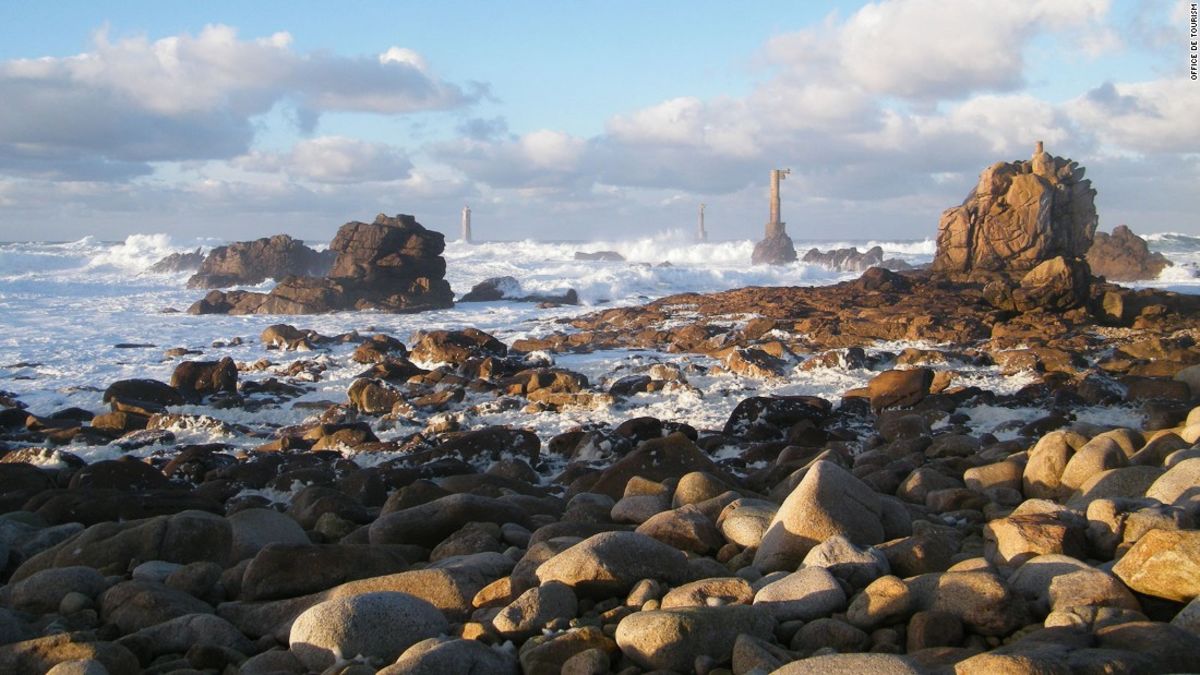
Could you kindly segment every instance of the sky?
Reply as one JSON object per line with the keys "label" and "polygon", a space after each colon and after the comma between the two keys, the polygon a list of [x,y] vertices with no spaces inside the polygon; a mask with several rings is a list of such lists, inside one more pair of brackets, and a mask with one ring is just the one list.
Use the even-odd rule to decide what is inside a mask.
{"label": "sky", "polygon": [[1036,141],[1084,166],[1096,189],[1101,230],[1127,223],[1136,232],[1200,232],[1200,84],[1188,74],[1189,3],[1169,0],[880,0],[876,2],[682,1],[532,2],[221,2],[65,0],[53,3],[0,2],[0,240],[120,239],[141,232],[237,240],[282,233],[327,242],[342,222],[411,212],[425,225],[456,237],[462,205],[471,205],[475,235],[483,239],[618,239],[695,227],[697,206],[706,203],[706,226],[714,239],[757,238],[766,222],[769,170],[791,168],[782,190],[787,231],[799,239],[919,239],[935,236],[940,212],[961,202],[986,166],[1029,156]]}

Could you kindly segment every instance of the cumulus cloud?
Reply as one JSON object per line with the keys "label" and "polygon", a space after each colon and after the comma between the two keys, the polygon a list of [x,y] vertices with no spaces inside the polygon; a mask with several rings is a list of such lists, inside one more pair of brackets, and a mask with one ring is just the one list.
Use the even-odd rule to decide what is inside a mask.
{"label": "cumulus cloud", "polygon": [[153,40],[143,37],[110,40],[104,31],[97,34],[91,51],[67,58],[14,59],[0,65],[0,167],[25,175],[46,175],[38,166],[66,156],[74,159],[57,165],[61,177],[92,177],[98,168],[108,168],[115,176],[145,173],[149,162],[228,158],[247,152],[254,137],[253,118],[282,103],[296,108],[298,118],[311,125],[321,113],[336,111],[394,114],[459,107],[478,98],[478,90],[469,91],[431,75],[423,58],[409,49],[393,48],[379,56],[351,58],[323,52],[301,53],[294,50],[287,32],[260,39],[241,39],[232,27],[212,24],[196,35],[182,35]]}
{"label": "cumulus cloud", "polygon": [[1125,152],[1154,154],[1200,152],[1200,116],[1196,112],[1200,107],[1200,87],[1182,77],[1135,83],[1106,83],[1067,103],[1065,108],[1080,125],[1093,131],[1107,148]]}
{"label": "cumulus cloud", "polygon": [[408,177],[413,165],[403,151],[389,144],[368,142],[341,136],[330,136],[303,140],[296,143],[288,153],[255,152],[232,160],[233,165],[246,170],[260,172],[284,172],[294,178],[321,183],[345,183],[400,180]]}
{"label": "cumulus cloud", "polygon": [[1024,46],[1044,32],[1070,30],[1078,32],[1082,49],[1093,49],[1099,23],[1108,12],[1109,0],[1013,0],[998,3],[991,0],[889,0],[866,5],[841,22],[833,15],[821,26],[775,37],[767,45],[768,59],[800,76],[847,81],[871,93],[920,100],[959,98],[975,91],[1003,91],[1015,89],[1024,83]]}
{"label": "cumulus cloud", "polygon": [[518,136],[509,136],[494,140],[478,140],[466,138],[435,144],[430,150],[436,158],[458,169],[471,178],[499,188],[545,188],[564,189],[585,178],[588,149],[587,141],[560,131],[543,129]]}

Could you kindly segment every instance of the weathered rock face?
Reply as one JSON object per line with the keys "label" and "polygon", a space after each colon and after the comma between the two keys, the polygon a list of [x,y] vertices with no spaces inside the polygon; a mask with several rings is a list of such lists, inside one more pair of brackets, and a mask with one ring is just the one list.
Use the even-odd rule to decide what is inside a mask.
{"label": "weathered rock face", "polygon": [[879,246],[875,246],[864,252],[859,252],[856,247],[823,251],[813,248],[806,252],[801,261],[805,263],[817,265],[838,271],[849,272],[863,272],[872,267],[881,267],[892,270],[908,269],[912,267],[905,262],[894,258],[885,260],[883,249]]}
{"label": "weathered rock face", "polygon": [[1056,256],[1072,259],[1084,256],[1091,246],[1097,222],[1094,200],[1096,192],[1084,177],[1084,168],[1069,159],[1053,157],[1041,150],[1029,161],[999,162],[986,169],[962,205],[948,210],[941,217],[933,269],[942,273],[999,272],[1027,271]]}
{"label": "weathered rock face", "polygon": [[1126,225],[1118,225],[1111,234],[1097,232],[1091,247],[1087,253],[1087,261],[1094,274],[1102,276],[1111,281],[1131,281],[1157,278],[1161,271],[1172,264],[1161,253],[1151,252],[1145,240],[1135,234]]}
{"label": "weathered rock face", "polygon": [[752,256],[752,264],[784,264],[794,262],[798,259],[792,239],[781,229],[772,233],[756,244]]}
{"label": "weathered rock face", "polygon": [[453,303],[453,293],[445,280],[444,235],[423,228],[412,216],[402,214],[392,218],[381,213],[373,223],[350,222],[340,228],[329,248],[337,257],[326,277],[289,276],[268,294],[241,291],[213,292],[191,306],[188,311],[193,314],[223,313],[238,314],[303,314],[347,310],[375,309],[392,312],[413,312],[450,307]]}
{"label": "weathered rock face", "polygon": [[237,285],[261,283],[269,278],[282,279],[288,276],[316,276],[324,274],[328,270],[333,258],[332,252],[318,252],[308,247],[302,242],[284,234],[249,241],[239,242],[213,249],[204,259],[195,275],[188,280],[188,288],[219,288]]}

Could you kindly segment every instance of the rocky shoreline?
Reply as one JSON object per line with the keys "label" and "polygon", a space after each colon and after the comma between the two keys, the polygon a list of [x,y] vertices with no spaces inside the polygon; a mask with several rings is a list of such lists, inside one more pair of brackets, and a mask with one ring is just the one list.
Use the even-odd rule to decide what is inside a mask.
{"label": "rocky shoreline", "polygon": [[[7,560],[0,670],[43,673],[59,662],[95,661],[111,673],[140,672],[479,672],[895,672],[1094,672],[1176,672],[1191,667],[1182,648],[1200,644],[1197,557],[1200,467],[1195,301],[1192,297],[1096,284],[1085,304],[1066,312],[1001,310],[988,302],[984,284],[873,269],[856,281],[823,288],[767,288],[675,297],[575,318],[559,335],[507,345],[478,330],[421,334],[407,345],[388,335],[327,337],[281,324],[259,336],[264,348],[303,350],[348,343],[365,371],[346,395],[302,426],[276,429],[253,451],[218,445],[175,446],[163,437],[206,418],[173,411],[189,400],[217,408],[250,404],[265,385],[283,400],[304,387],[301,371],[284,380],[252,380],[253,363],[181,361],[171,382],[125,381],[108,386],[104,415],[32,414],[8,399],[2,418],[9,451],[0,463],[0,524]],[[833,401],[812,397],[750,397],[736,404],[719,430],[644,417],[544,438],[515,427],[460,428],[440,413],[487,397],[540,415],[572,407],[612,407],[641,391],[686,386],[686,373],[665,363],[598,389],[583,376],[528,356],[620,346],[707,355],[744,378],[778,378],[790,367],[876,369],[868,386]],[[965,426],[962,411],[980,403],[1045,407],[1046,414],[1003,441]],[[1040,382],[1005,396],[956,383],[956,365],[982,362],[1038,372]],[[145,462],[130,458],[82,464],[61,443],[91,437],[168,448]],[[1121,400],[1145,414],[1142,428],[1111,428],[1072,420],[1078,407]],[[425,430],[384,443],[374,433],[397,417],[423,417]],[[941,345],[870,357],[862,347],[890,339],[927,340]]]}
{"label": "rocky shoreline", "polygon": [[[333,335],[280,323],[237,345],[246,360],[172,348],[170,382],[141,378],[96,384],[93,409],[32,410],[10,391],[0,398],[0,673],[138,673],[625,673],[1166,673],[1193,670],[1200,632],[1200,297],[1129,289],[1093,277],[1085,258],[1095,227],[1094,194],[1077,165],[1039,150],[1030,161],[993,165],[963,204],[944,214],[934,269],[897,272],[875,267],[837,286],[692,293],[562,318],[554,329],[502,339],[471,326],[396,336],[370,328]],[[438,236],[405,215],[347,224],[335,241],[333,266],[325,277],[291,277],[269,294],[217,290],[192,310],[249,313],[367,307],[406,311],[451,303]],[[709,398],[722,413],[708,424],[671,414],[630,414],[653,396]],[[833,396],[770,394],[774,385],[804,371],[860,377]],[[569,367],[581,353],[636,354],[597,377]],[[347,368],[353,375],[336,401],[309,397],[322,379]],[[477,289],[480,301],[520,296],[518,281],[497,278]],[[1025,384],[998,390],[976,377],[981,368]],[[98,445],[121,456],[87,463],[76,453]],[[531,423],[540,419],[580,420],[553,434]],[[996,234],[1024,223],[1020,238]]]}

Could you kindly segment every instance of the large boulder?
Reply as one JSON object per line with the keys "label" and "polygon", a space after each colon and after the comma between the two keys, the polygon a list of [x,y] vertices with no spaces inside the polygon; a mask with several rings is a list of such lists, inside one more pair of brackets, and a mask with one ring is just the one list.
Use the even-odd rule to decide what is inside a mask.
{"label": "large boulder", "polygon": [[1087,252],[1086,258],[1093,274],[1104,277],[1111,281],[1133,281],[1157,278],[1163,269],[1173,264],[1160,253],[1151,252],[1145,240],[1135,234],[1125,225],[1119,225],[1113,229],[1111,235],[1103,232],[1096,232],[1091,248]]}
{"label": "large boulder", "polygon": [[188,288],[220,288],[238,285],[255,285],[270,278],[279,279],[292,275],[307,276],[320,276],[328,270],[332,261],[332,255],[328,252],[318,252],[308,247],[303,242],[283,234],[251,241],[239,242],[215,248],[205,257],[198,270],[188,281]]}
{"label": "large boulder", "polygon": [[450,625],[436,607],[418,597],[398,592],[376,592],[322,602],[310,608],[296,618],[291,630],[289,641],[291,651],[310,670],[320,672],[344,658],[357,656],[378,667],[392,663],[412,645],[448,631]]}
{"label": "large boulder", "polygon": [[1084,177],[1084,168],[1069,159],[1054,157],[1043,151],[1040,144],[1029,161],[999,162],[983,171],[978,182],[961,205],[945,211],[940,220],[933,270],[944,273],[998,272],[1029,271],[1045,261],[1060,256],[1070,259],[1083,257],[1091,246],[1098,219],[1094,202],[1096,192]]}
{"label": "large boulder", "polygon": [[680,672],[693,672],[698,657],[708,657],[719,663],[730,660],[738,635],[748,634],[767,641],[773,636],[775,621],[768,612],[756,607],[741,605],[716,607],[688,607],[663,610],[635,612],[623,619],[617,627],[615,638],[624,655],[644,669]]}
{"label": "large boulder", "polygon": [[607,597],[625,593],[643,578],[655,578],[675,585],[685,580],[688,574],[687,559],[683,553],[672,547],[645,535],[633,532],[604,532],[586,539],[551,558],[538,567],[536,574],[542,584],[554,581],[562,582],[580,594]]}
{"label": "large boulder", "polygon": [[208,560],[222,565],[228,562],[232,547],[232,528],[225,518],[201,511],[184,511],[177,514],[125,522],[103,522],[92,526],[75,536],[28,559],[11,575],[14,583],[44,569],[82,565],[98,569],[125,570],[131,561],[161,560],[183,564]]}
{"label": "large boulder", "polygon": [[351,222],[341,227],[328,248],[337,257],[326,277],[287,276],[268,294],[243,291],[211,292],[187,310],[194,314],[222,313],[239,314],[301,314],[348,310],[373,309],[392,312],[412,312],[450,307],[453,303],[453,293],[445,280],[444,235],[422,227],[413,216],[401,214],[395,217],[379,214],[373,223]]}
{"label": "large boulder", "polygon": [[763,537],[754,558],[754,564],[760,571],[795,570],[811,549],[833,536],[842,535],[855,544],[872,545],[884,542],[885,534],[882,522],[883,508],[879,495],[863,482],[836,464],[821,459],[815,463],[783,503]]}
{"label": "large boulder", "polygon": [[1079,259],[1070,259],[1058,256],[1041,263],[1022,277],[1018,288],[1014,289],[1012,293],[1015,309],[1024,312],[1039,309],[1054,312],[1059,312],[1079,306],[1087,300],[1090,281],[1090,273],[1087,262]]}

